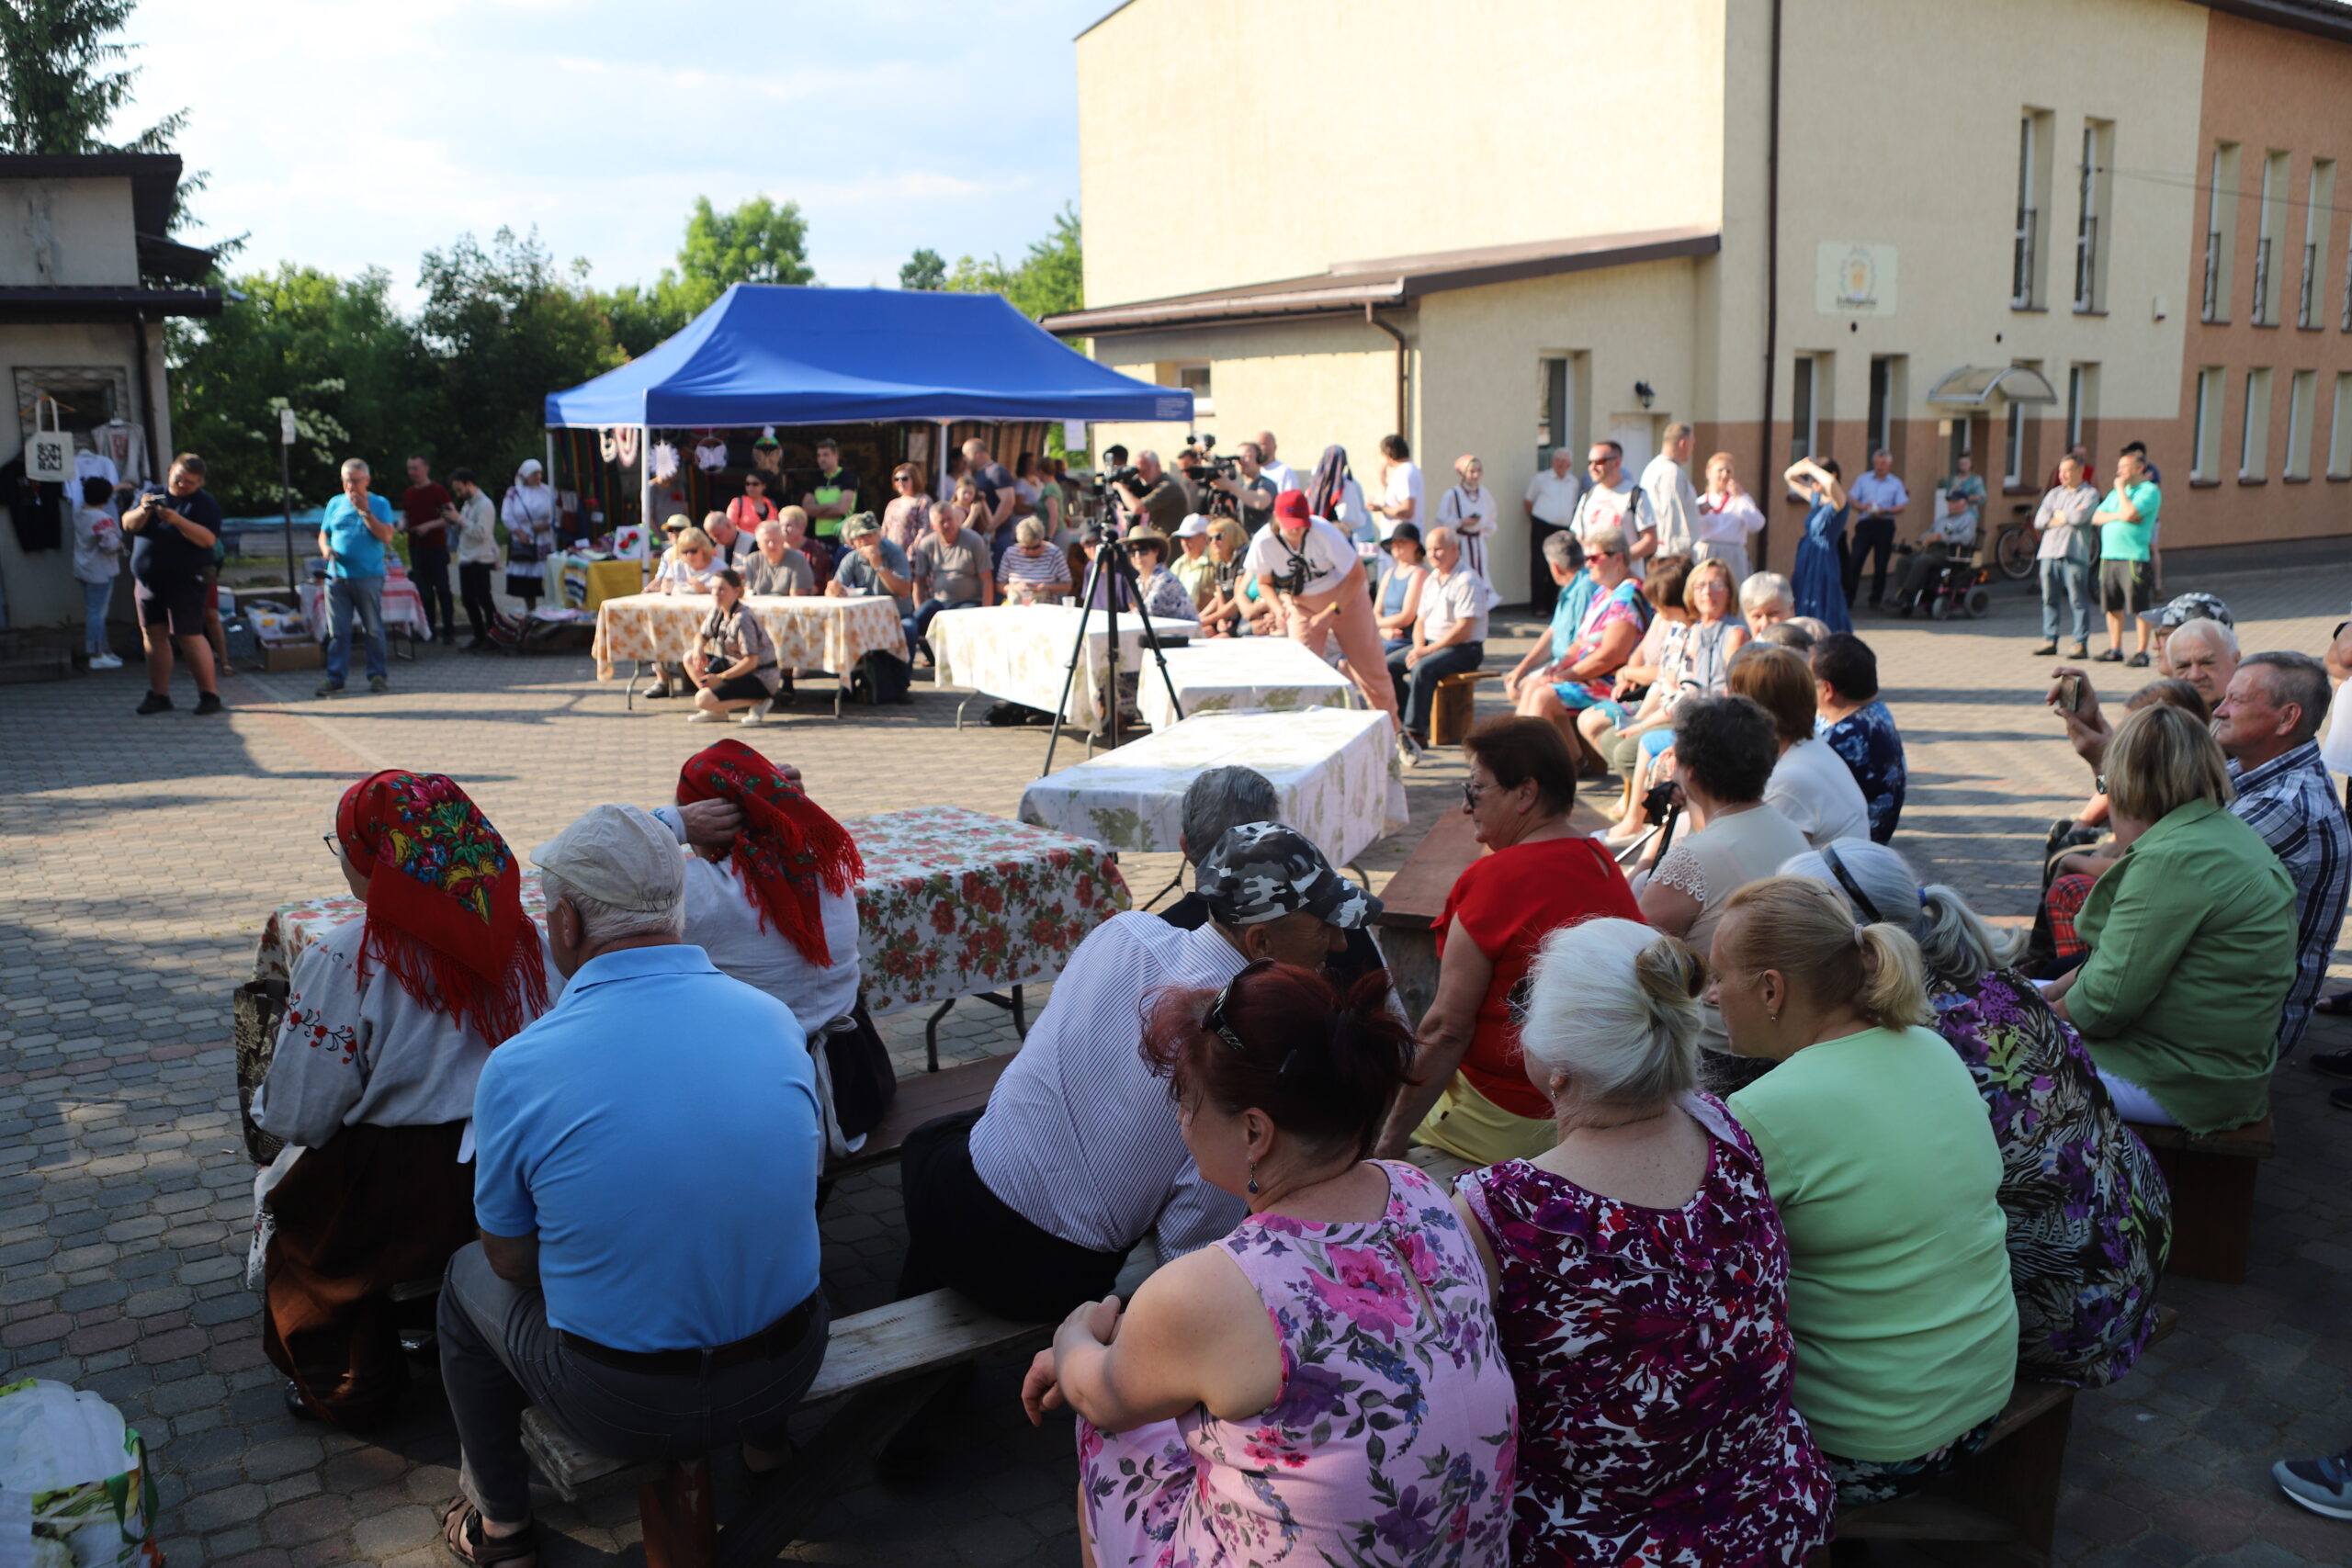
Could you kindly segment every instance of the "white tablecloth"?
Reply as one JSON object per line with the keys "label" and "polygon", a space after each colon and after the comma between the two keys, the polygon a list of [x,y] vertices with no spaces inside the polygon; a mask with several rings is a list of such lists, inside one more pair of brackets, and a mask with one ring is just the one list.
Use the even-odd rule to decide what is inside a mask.
{"label": "white tablecloth", "polygon": [[[876,595],[836,598],[822,596],[748,596],[744,599],[768,635],[783,670],[830,671],[846,687],[860,658],[870,650],[904,658],[904,630],[892,598]],[[699,629],[711,612],[714,602],[707,595],[646,593],[605,600],[598,606],[594,648],[599,680],[611,681],[619,660],[680,662],[694,649]]]}
{"label": "white tablecloth", "polygon": [[1407,800],[1396,761],[1391,723],[1384,712],[1318,707],[1300,711],[1205,714],[1035,781],[1023,792],[1020,819],[1094,840],[1114,850],[1168,853],[1179,850],[1182,796],[1193,778],[1207,768],[1238,763],[1262,773],[1276,789],[1282,821],[1304,833],[1336,865],[1344,865],[1386,832],[1408,825]]}
{"label": "white tablecloth", "polygon": [[1136,698],[1141,715],[1156,730],[1171,728],[1182,717],[1213,712],[1255,709],[1294,710],[1317,706],[1351,706],[1361,701],[1351,680],[1295,639],[1285,637],[1210,638],[1169,652],[1168,664],[1182,715],[1170,710],[1168,687],[1159,680],[1156,666],[1147,663]]}
{"label": "white tablecloth", "polygon": [[[429,629],[422,597],[412,580],[404,576],[386,576],[380,598],[383,622],[388,632],[394,627],[404,628],[416,637],[424,637]],[[313,637],[322,642],[327,641],[330,626],[327,600],[323,588],[316,581],[305,581],[299,590],[304,620]],[[359,626],[355,615],[355,636]]]}
{"label": "white tablecloth", "polygon": [[[1080,610],[1062,605],[998,606],[945,611],[933,619],[926,635],[937,663],[937,684],[961,687],[1049,712],[1056,710],[1077,637]],[[1102,692],[1107,677],[1109,637],[1105,614],[1097,610],[1088,620],[1088,667],[1073,686],[1062,716],[1086,733],[1094,732],[1108,709]],[[1119,617],[1122,670],[1157,682],[1159,671],[1145,647],[1136,615],[1124,612]],[[1154,618],[1151,625],[1162,641],[1198,634],[1194,623]]]}

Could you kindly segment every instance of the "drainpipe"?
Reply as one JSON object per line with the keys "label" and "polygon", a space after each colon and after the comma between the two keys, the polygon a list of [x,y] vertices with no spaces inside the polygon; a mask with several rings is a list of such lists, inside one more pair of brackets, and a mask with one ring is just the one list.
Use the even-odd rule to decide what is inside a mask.
{"label": "drainpipe", "polygon": [[1407,384],[1407,342],[1398,330],[1375,316],[1373,302],[1367,299],[1364,303],[1364,318],[1367,324],[1384,332],[1394,339],[1396,345],[1396,413],[1395,428],[1397,434],[1410,439],[1406,428],[1408,405]]}
{"label": "drainpipe", "polygon": [[148,341],[143,312],[134,312],[133,319],[137,375],[143,427],[142,435],[150,480],[160,482],[164,473],[158,457],[155,409]]}
{"label": "drainpipe", "polygon": [[[1777,500],[1781,486],[1770,477],[1773,466],[1779,264],[1778,246],[1782,25],[1782,0],[1772,0],[1769,54],[1766,248],[1767,288],[1761,431],[1762,459],[1758,470],[1758,485],[1771,487],[1767,492]],[[1758,535],[1756,565],[1761,569],[1769,559],[1771,510],[1765,507],[1766,525]]]}

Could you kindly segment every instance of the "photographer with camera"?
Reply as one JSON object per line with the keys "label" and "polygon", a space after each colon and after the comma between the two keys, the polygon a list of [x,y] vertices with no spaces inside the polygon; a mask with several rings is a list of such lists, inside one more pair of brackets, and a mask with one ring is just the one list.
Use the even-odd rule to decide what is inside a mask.
{"label": "photographer with camera", "polygon": [[1171,536],[1193,509],[1182,485],[1164,469],[1157,453],[1147,450],[1137,453],[1134,468],[1117,469],[1111,474],[1108,484],[1130,519],[1148,525],[1163,536]]}
{"label": "photographer with camera", "polygon": [[1269,525],[1278,491],[1272,479],[1262,468],[1261,449],[1253,442],[1241,445],[1237,459],[1216,459],[1214,476],[1207,482],[1210,489],[1232,497],[1244,528],[1253,536]]}
{"label": "photographer with camera", "polygon": [[1321,657],[1328,640],[1336,634],[1349,675],[1372,705],[1397,720],[1397,704],[1362,563],[1351,540],[1333,525],[1310,516],[1306,493],[1292,490],[1276,498],[1273,524],[1250,543],[1243,569],[1256,579],[1261,593],[1278,604],[1287,617],[1290,636]]}

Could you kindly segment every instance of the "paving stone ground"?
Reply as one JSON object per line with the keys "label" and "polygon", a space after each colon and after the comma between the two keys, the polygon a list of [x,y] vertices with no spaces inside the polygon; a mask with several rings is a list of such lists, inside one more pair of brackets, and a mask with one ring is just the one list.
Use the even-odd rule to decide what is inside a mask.
{"label": "paving stone ground", "polygon": [[[380,765],[444,771],[460,778],[513,841],[528,846],[598,800],[665,800],[681,760],[711,735],[663,704],[627,713],[578,652],[512,659],[434,651],[395,668],[390,694],[311,700],[312,674],[235,677],[223,719],[177,713],[136,718],[137,671],[0,691],[0,1366],[96,1390],[121,1406],[150,1441],[168,1557],[181,1567],[437,1562],[433,1509],[454,1490],[455,1443],[432,1366],[423,1363],[399,1422],[364,1439],[297,1424],[284,1413],[257,1338],[257,1302],[241,1279],[254,1176],[237,1132],[228,1009],[270,907],[337,886],[321,836],[345,784]],[[2078,1401],[2057,1557],[2090,1568],[2342,1563],[2352,1554],[2352,1528],[2295,1511],[2269,1485],[2269,1461],[2352,1444],[2352,1342],[2342,1331],[2352,1252],[2346,1181],[2352,1121],[2327,1109],[2322,1080],[2290,1064],[2274,1097],[2281,1155],[2263,1170],[2251,1280],[2240,1288],[2167,1281],[2183,1325],[2123,1383]],[[2076,806],[2088,782],[2040,702],[2048,661],[2031,660],[2032,603],[2004,595],[1987,620],[1953,626],[1865,623],[1908,746],[1913,786],[1897,846],[1992,914],[2028,910],[2042,830]],[[787,1560],[868,1564],[1074,1563],[1071,1438],[1066,1420],[1033,1431],[1017,1410],[1018,1361],[989,1361],[935,1416],[932,1473],[891,1488],[866,1475],[823,1512]],[[921,687],[912,707],[795,716],[757,738],[844,817],[948,800],[1009,817],[1045,750],[1041,732],[951,728],[956,698]],[[2319,649],[2352,593],[2346,562],[2199,579],[2234,606],[2248,646]],[[845,1182],[825,1214],[825,1276],[838,1313],[887,1300],[901,1247],[894,1171]],[[641,1562],[630,1496],[546,1506],[555,1565]],[[1377,883],[1458,795],[1459,763],[1439,759],[1408,775],[1415,829],[1361,858]],[[1013,1048],[1008,1016],[967,1004],[941,1030],[951,1060]],[[906,1014],[885,1022],[902,1071],[921,1070],[921,1021]],[[1129,882],[1148,893],[1168,880],[1170,857],[1131,857]],[[1489,660],[1516,659],[1534,627],[1504,621]],[[2101,666],[2102,694],[2128,692],[2137,673]],[[2314,1046],[2352,1044],[2352,1029],[2323,1021]]]}

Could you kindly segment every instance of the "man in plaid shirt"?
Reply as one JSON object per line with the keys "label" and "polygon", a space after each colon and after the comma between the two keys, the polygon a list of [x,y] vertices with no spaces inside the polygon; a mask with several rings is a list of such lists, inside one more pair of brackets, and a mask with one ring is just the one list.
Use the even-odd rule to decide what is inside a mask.
{"label": "man in plaid shirt", "polygon": [[[2279,859],[2294,883],[2297,901],[2298,970],[2285,1003],[2277,1037],[2277,1055],[2283,1059],[2300,1045],[2346,913],[2347,876],[2352,874],[2352,833],[2314,739],[2327,711],[2331,685],[2321,661],[2297,652],[2262,652],[2244,660],[2215,712],[2213,733],[2227,756],[2236,795],[2230,809],[2259,833]],[[2314,1055],[2311,1066],[2330,1076],[2352,1078],[2352,1051]],[[2352,1090],[2335,1090],[2330,1100],[2340,1108],[2352,1110]]]}

